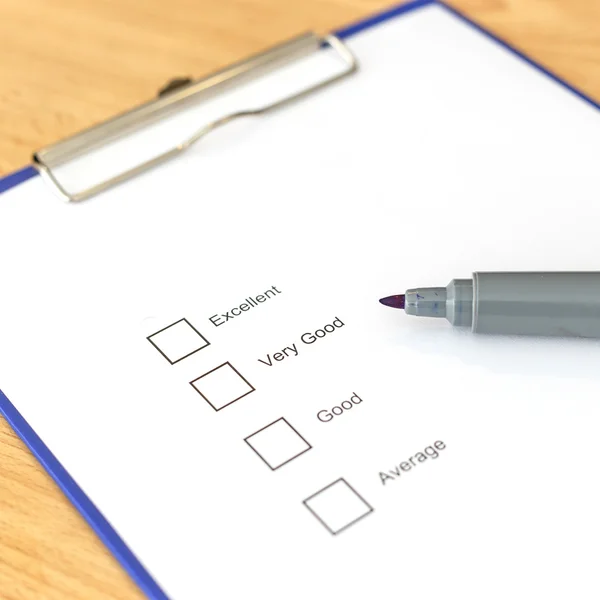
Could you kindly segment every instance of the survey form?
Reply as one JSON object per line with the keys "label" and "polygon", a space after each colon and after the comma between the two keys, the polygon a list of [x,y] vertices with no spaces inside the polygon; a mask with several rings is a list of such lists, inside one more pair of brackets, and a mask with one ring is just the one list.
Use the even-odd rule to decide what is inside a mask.
{"label": "survey form", "polygon": [[[362,30],[346,40],[361,62],[360,74],[273,115],[224,128],[179,159],[76,206],[58,201],[37,177],[0,196],[0,380],[4,409],[27,435],[38,434],[37,454],[150,598],[412,598],[598,598],[597,578],[600,489],[597,482],[600,380],[598,343],[592,341],[469,336],[437,322],[416,323],[379,305],[378,298],[415,283],[430,285],[479,270],[597,270],[600,114],[597,109],[434,3]],[[274,74],[251,93],[277,92],[284,83]],[[245,106],[244,88],[231,93],[230,102]],[[57,474],[55,460],[70,477]]]}

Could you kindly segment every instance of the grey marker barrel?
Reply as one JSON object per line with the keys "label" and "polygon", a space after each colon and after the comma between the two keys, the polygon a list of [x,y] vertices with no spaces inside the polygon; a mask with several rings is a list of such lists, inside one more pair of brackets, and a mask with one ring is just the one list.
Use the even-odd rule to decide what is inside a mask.
{"label": "grey marker barrel", "polygon": [[568,336],[600,338],[600,272],[475,272],[472,279],[455,279],[445,288],[419,288],[408,290],[405,295],[405,313],[418,316],[444,317],[455,326],[471,327],[472,331],[478,333],[551,336]]}

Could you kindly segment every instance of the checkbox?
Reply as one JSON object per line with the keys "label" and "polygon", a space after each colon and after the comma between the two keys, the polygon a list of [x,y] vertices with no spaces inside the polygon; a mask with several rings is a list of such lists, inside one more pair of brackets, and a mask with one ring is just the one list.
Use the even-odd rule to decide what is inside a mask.
{"label": "checkbox", "polygon": [[217,411],[233,403],[256,390],[228,361],[190,382],[190,383],[199,394]]}
{"label": "checkbox", "polygon": [[334,535],[344,530],[372,512],[373,508],[342,478],[340,478],[303,501],[306,506],[317,519]]}
{"label": "checkbox", "polygon": [[168,360],[170,364],[174,364],[210,345],[204,336],[199,332],[184,318],[172,324],[151,335],[147,338],[154,347]]}
{"label": "checkbox", "polygon": [[275,470],[284,465],[311,449],[310,444],[282,417],[247,437],[245,441],[264,462],[273,470]]}

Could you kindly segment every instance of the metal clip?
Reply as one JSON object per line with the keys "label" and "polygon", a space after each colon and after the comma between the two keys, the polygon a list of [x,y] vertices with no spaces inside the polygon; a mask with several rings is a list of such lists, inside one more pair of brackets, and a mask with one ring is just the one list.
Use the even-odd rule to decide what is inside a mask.
{"label": "metal clip", "polygon": [[[338,37],[331,35],[321,37],[311,33],[307,33],[194,82],[187,81],[163,89],[157,98],[109,120],[38,151],[33,154],[33,163],[43,177],[65,200],[73,202],[81,201],[110,188],[176,156],[194,144],[210,132],[233,120],[243,117],[261,115],[287,105],[327,86],[355,72],[358,67],[357,61],[346,45]],[[86,152],[107,144],[179,110],[185,105],[247,79],[254,78],[265,72],[314,52],[324,45],[330,46],[346,64],[344,70],[279,100],[255,109],[233,112],[209,123],[175,146],[150,159],[99,183],[78,192],[68,192],[57,179],[53,170]]]}

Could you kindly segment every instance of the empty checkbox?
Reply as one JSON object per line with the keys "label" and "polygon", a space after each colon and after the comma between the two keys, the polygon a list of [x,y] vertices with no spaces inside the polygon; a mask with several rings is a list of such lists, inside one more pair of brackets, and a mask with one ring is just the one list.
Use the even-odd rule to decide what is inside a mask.
{"label": "empty checkbox", "polygon": [[247,437],[245,441],[264,462],[273,470],[275,470],[284,465],[311,449],[310,444],[282,417]]}
{"label": "empty checkbox", "polygon": [[217,411],[233,403],[256,390],[228,361],[190,382],[190,383],[199,394]]}
{"label": "empty checkbox", "polygon": [[147,338],[154,347],[168,360],[170,364],[174,364],[210,345],[204,336],[199,332],[184,318],[168,326],[153,334]]}
{"label": "empty checkbox", "polygon": [[314,516],[334,535],[342,531],[369,514],[374,510],[342,477],[306,499],[304,503]]}

